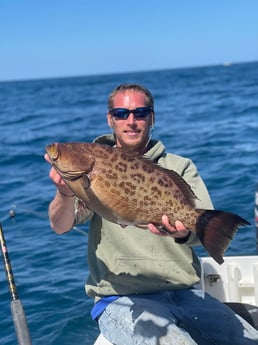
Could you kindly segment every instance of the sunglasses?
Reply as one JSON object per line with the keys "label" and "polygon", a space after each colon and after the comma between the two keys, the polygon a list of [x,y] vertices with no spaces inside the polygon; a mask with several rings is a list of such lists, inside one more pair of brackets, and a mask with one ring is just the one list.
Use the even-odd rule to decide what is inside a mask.
{"label": "sunglasses", "polygon": [[112,115],[118,119],[127,119],[131,113],[133,113],[136,120],[137,119],[144,119],[148,117],[153,111],[153,108],[151,107],[138,107],[138,108],[131,110],[132,109],[122,108],[114,108],[109,110],[109,111]]}

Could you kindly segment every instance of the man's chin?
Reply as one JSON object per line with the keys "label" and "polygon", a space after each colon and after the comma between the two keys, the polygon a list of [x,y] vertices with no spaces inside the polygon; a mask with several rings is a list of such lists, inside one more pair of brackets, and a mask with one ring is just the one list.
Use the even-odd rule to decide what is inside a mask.
{"label": "man's chin", "polygon": [[135,152],[141,152],[144,146],[142,143],[143,142],[136,141],[138,142],[134,141],[135,142],[131,141],[128,141],[123,143],[122,148],[128,151]]}
{"label": "man's chin", "polygon": [[127,150],[128,151],[135,151],[141,147],[141,144],[139,142],[127,140],[126,142],[125,142],[121,145],[123,149]]}

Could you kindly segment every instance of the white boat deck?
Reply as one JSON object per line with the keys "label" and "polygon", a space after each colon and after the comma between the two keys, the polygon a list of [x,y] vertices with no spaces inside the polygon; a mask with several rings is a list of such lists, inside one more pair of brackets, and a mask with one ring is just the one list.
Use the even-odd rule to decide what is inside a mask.
{"label": "white boat deck", "polygon": [[218,299],[223,302],[233,302],[250,304],[258,306],[258,256],[238,256],[234,257],[224,257],[225,262],[221,265],[217,264],[211,257],[200,259],[202,266],[202,275],[199,287]]}

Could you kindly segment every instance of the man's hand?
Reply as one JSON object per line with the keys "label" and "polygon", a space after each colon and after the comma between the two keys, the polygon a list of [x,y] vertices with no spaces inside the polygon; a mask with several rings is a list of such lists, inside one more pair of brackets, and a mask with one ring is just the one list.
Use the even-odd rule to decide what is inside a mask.
{"label": "man's hand", "polygon": [[176,221],[174,226],[171,225],[167,216],[163,214],[162,219],[162,223],[163,227],[162,228],[158,228],[152,224],[148,224],[148,229],[153,233],[157,235],[164,236],[172,236],[175,238],[183,238],[189,235],[189,230],[185,228],[185,227],[182,222],[178,221]]}

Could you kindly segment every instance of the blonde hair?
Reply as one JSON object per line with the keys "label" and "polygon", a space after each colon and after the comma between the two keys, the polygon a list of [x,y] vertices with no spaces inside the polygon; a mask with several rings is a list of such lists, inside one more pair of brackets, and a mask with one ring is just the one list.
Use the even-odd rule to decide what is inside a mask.
{"label": "blonde hair", "polygon": [[120,92],[124,92],[129,90],[141,92],[146,96],[146,106],[148,107],[152,107],[154,110],[154,99],[150,91],[141,85],[140,84],[136,84],[124,83],[115,88],[110,94],[108,98],[108,108],[109,110],[113,109],[113,100],[116,94]]}

